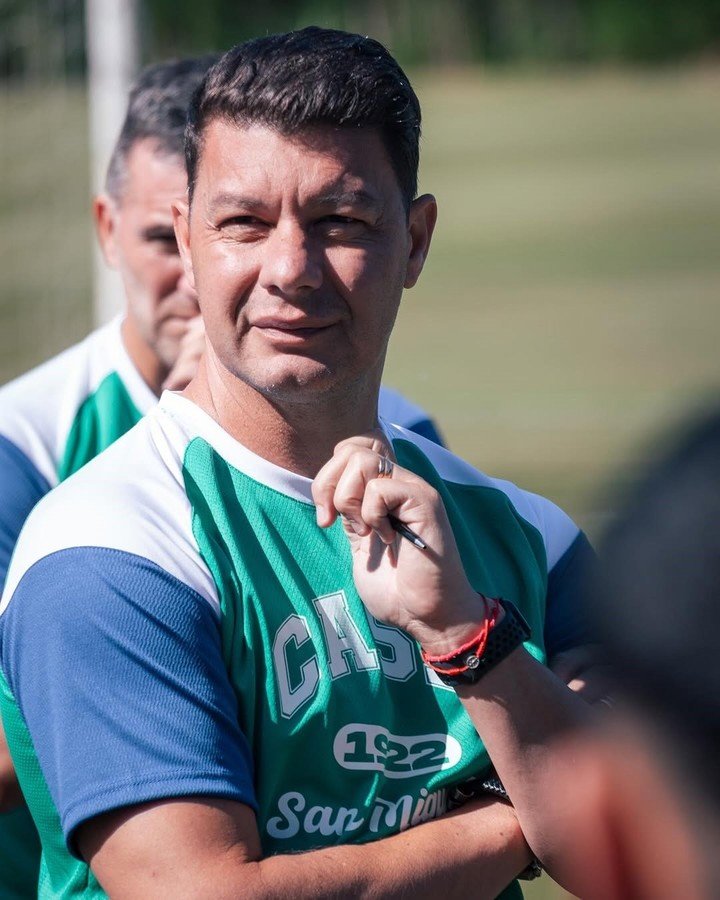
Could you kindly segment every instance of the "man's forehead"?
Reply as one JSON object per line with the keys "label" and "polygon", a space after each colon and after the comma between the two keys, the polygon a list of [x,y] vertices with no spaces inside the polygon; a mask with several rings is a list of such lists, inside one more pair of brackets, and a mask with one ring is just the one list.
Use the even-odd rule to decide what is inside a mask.
{"label": "man's forehead", "polygon": [[187,189],[187,176],[183,156],[166,151],[151,137],[134,142],[128,153],[123,198],[127,202],[140,202],[151,205],[168,203],[183,197]]}
{"label": "man's forehead", "polygon": [[203,182],[203,192],[213,205],[231,200],[239,194],[246,195],[285,183],[294,183],[315,200],[349,204],[380,205],[386,203],[386,190],[396,187],[396,179],[379,132],[375,129],[348,129],[329,126],[312,126],[289,135],[260,124],[238,125],[223,119],[210,121],[206,129],[198,163],[197,182]]}

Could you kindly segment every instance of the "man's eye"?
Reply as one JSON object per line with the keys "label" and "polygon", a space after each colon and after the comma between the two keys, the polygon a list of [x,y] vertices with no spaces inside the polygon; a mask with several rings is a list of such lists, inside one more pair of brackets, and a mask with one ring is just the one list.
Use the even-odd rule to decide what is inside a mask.
{"label": "man's eye", "polygon": [[262,227],[263,223],[253,216],[233,216],[223,221],[220,225],[221,228],[244,228]]}
{"label": "man's eye", "polygon": [[319,222],[318,225],[323,231],[332,236],[345,237],[352,237],[364,230],[365,224],[363,221],[353,217],[338,215],[324,216]]}
{"label": "man's eye", "polygon": [[360,220],[351,216],[335,215],[323,217],[323,221],[333,224],[347,225],[360,224]]}
{"label": "man's eye", "polygon": [[154,235],[150,237],[149,241],[163,253],[172,254],[178,254],[178,245],[174,233],[170,233],[165,235]]}
{"label": "man's eye", "polygon": [[253,216],[237,215],[239,216],[233,216],[221,221],[217,229],[220,234],[225,236],[228,240],[245,241],[253,241],[261,238],[267,234],[268,224]]}

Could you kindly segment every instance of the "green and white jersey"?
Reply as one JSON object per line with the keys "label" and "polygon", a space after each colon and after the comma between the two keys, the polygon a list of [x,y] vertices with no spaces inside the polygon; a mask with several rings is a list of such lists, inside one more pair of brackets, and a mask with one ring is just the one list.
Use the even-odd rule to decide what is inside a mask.
{"label": "green and white jersey", "polygon": [[[35,503],[55,485],[95,456],[128,430],[158,401],[143,380],[122,345],[119,319],[93,333],[80,343],[0,389],[0,587],[4,582],[9,561],[22,524]],[[11,900],[35,896],[40,849],[29,815],[21,808],[9,815],[0,815],[0,898]]]}
{"label": "green and white jersey", "polygon": [[[265,854],[285,853],[344,843],[373,841],[444,813],[448,788],[489,764],[483,744],[452,689],[444,686],[422,662],[417,645],[406,635],[369,617],[354,588],[348,542],[339,523],[326,530],[317,527],[310,480],[280,468],[246,450],[192,402],[167,392],[154,410],[126,436],[45,498],[30,516],[17,546],[0,609],[0,694],[4,721],[21,783],[43,841],[41,897],[102,895],[92,875],[76,854],[74,831],[80,823],[111,809],[167,797],[211,795],[236,799],[255,808]],[[515,602],[533,629],[527,649],[542,661],[548,587],[565,596],[573,567],[567,562],[583,541],[572,521],[549,501],[483,475],[442,448],[407,430],[385,425],[400,463],[434,484],[443,496],[468,575],[476,590]]]}
{"label": "green and white jersey", "polygon": [[47,362],[0,388],[0,438],[13,444],[51,488],[74,472],[121,436],[157,403],[157,398],[144,381],[127,353],[121,338],[121,322],[119,318],[95,331],[82,341]]}

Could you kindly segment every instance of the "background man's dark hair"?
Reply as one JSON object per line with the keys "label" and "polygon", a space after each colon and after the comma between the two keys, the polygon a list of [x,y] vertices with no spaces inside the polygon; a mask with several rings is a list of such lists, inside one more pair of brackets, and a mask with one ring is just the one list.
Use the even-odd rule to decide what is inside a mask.
{"label": "background man's dark hair", "polygon": [[151,138],[156,142],[158,154],[183,157],[184,147],[184,134],[188,110],[193,96],[209,69],[218,59],[217,55],[208,55],[203,57],[169,61],[147,67],[140,74],[131,88],[125,120],[111,157],[106,177],[106,190],[115,200],[120,198],[125,183],[127,158],[133,145],[140,140]]}
{"label": "background man's dark hair", "polygon": [[188,119],[186,153],[190,198],[193,191],[204,130],[212,119],[223,118],[240,125],[258,123],[274,129],[284,135],[292,135],[313,126],[324,125],[347,128],[376,128],[379,132],[398,180],[405,204],[409,206],[416,195],[421,114],[418,100],[405,74],[385,48],[375,40],[346,32],[310,27],[299,31],[254,39],[239,45],[227,52],[211,70],[193,102]]}
{"label": "background man's dark hair", "polygon": [[677,770],[720,817],[720,648],[717,641],[720,630],[720,414],[712,419],[695,428],[642,485],[626,513],[611,530],[601,550],[602,561],[592,596],[592,606],[608,659],[616,670],[617,685],[648,724],[654,725],[660,742],[675,760]]}

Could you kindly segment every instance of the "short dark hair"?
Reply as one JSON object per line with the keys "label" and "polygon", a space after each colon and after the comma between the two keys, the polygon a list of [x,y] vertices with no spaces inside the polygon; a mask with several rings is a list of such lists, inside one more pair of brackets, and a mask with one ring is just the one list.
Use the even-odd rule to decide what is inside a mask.
{"label": "short dark hair", "polygon": [[596,625],[604,643],[607,659],[616,669],[617,687],[650,722],[654,722],[681,771],[716,811],[720,811],[720,769],[716,763],[720,746],[720,652],[714,641],[720,628],[720,410],[717,415],[694,427],[639,487],[631,504],[606,536],[591,599]]}
{"label": "short dark hair", "polygon": [[190,198],[193,191],[204,131],[211,119],[222,118],[240,125],[259,123],[287,136],[317,125],[347,128],[376,128],[380,134],[397,178],[406,207],[416,197],[421,117],[420,105],[407,77],[385,47],[375,40],[355,34],[313,26],[297,31],[250,40],[229,50],[209,72],[193,101],[188,118],[185,148]]}
{"label": "short dark hair", "polygon": [[156,142],[158,153],[182,158],[184,149],[184,134],[188,111],[193,94],[201,83],[208,70],[218,59],[218,55],[208,55],[203,57],[169,61],[149,66],[142,71],[130,89],[127,112],[109,163],[106,178],[106,191],[116,199],[120,198],[125,181],[127,158],[134,143],[144,139],[152,139]]}

